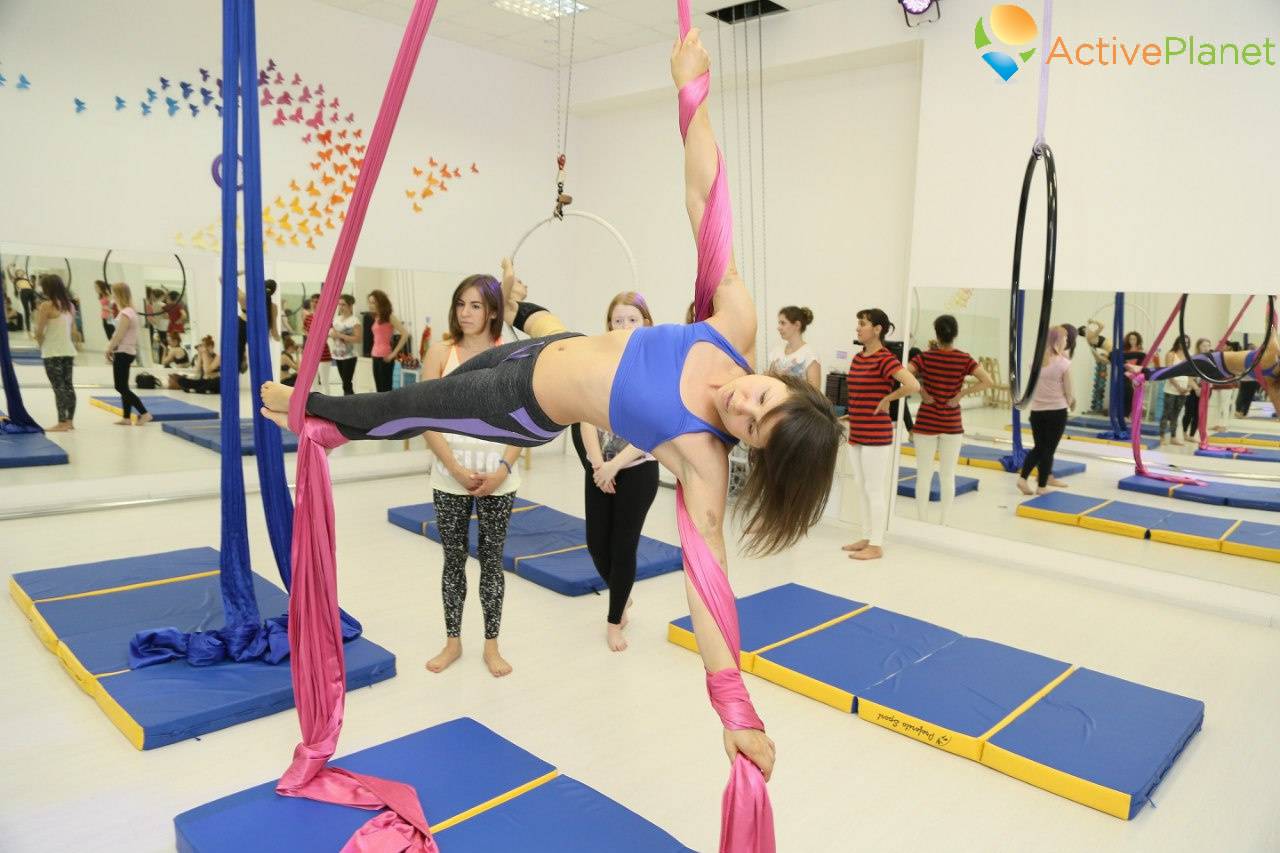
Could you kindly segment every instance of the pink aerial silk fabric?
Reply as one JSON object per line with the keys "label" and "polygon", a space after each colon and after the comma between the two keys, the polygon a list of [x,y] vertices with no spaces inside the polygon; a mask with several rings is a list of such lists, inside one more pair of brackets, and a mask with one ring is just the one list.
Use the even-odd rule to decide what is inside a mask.
{"label": "pink aerial silk fabric", "polygon": [[[306,392],[293,395],[289,415],[290,427],[299,437],[292,556],[293,577],[288,622],[293,685],[302,738],[275,791],[280,794],[380,811],[348,840],[343,850],[364,853],[436,853],[437,849],[415,789],[407,784],[357,774],[326,765],[336,749],[342,725],[345,700],[345,668],[336,587],[336,544],[333,502],[326,451],[344,441],[333,424],[304,416]],[[416,0],[369,140],[365,158],[316,309],[315,328],[326,328],[330,325],[412,74],[436,7],[436,0]],[[308,337],[299,369],[296,389],[311,388],[325,341],[323,334]]]}
{"label": "pink aerial silk fabric", "polygon": [[[705,674],[711,704],[728,730],[765,729],[753,707],[739,671],[740,635],[735,598],[724,571],[695,526],[686,507],[682,487],[677,486],[677,521],[686,575],[720,631],[735,664],[733,668]],[[762,771],[741,753],[733,760],[729,781],[722,796],[720,853],[774,853],[776,846],[772,811]],[[718,165],[697,236],[698,267],[695,288],[695,318],[702,321],[711,315],[714,294],[729,267],[732,239],[732,214],[722,154],[717,147]],[[699,106],[706,100],[710,84],[709,72],[684,86],[678,95],[680,132],[684,138]],[[676,0],[682,40],[692,27],[689,0]]]}

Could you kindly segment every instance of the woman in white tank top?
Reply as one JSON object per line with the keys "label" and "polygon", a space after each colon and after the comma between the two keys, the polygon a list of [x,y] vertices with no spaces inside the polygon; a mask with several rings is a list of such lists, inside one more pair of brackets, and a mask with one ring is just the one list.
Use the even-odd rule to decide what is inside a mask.
{"label": "woman in white tank top", "polygon": [[77,397],[72,382],[74,359],[77,353],[76,342],[81,339],[74,322],[75,310],[65,285],[59,275],[47,274],[40,277],[40,287],[46,298],[36,311],[33,333],[40,347],[45,370],[54,392],[58,423],[47,431],[56,432],[72,430]]}

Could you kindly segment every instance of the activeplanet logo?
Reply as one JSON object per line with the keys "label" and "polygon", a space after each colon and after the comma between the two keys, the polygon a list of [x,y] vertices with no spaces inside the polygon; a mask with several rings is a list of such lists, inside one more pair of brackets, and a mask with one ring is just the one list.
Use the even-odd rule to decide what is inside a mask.
{"label": "activeplanet logo", "polygon": [[1000,4],[992,7],[986,18],[979,18],[975,24],[974,45],[987,65],[1007,83],[1036,54],[1036,48],[1032,44],[1038,36],[1038,27],[1033,17],[1021,7],[1013,4]]}

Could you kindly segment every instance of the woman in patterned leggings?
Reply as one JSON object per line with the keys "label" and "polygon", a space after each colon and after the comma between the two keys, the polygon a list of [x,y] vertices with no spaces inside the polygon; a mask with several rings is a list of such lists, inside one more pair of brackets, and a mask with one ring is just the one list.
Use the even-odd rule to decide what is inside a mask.
{"label": "woman in patterned leggings", "polygon": [[[484,622],[484,663],[496,678],[509,674],[513,669],[499,652],[498,641],[505,588],[502,555],[515,496],[521,480],[517,467],[520,448],[474,437],[430,431],[424,437],[436,457],[430,482],[444,556],[442,591],[446,630],[445,647],[425,665],[430,672],[441,672],[462,655],[461,626],[467,587],[466,570],[470,521],[473,511],[478,518],[478,556],[481,568],[479,590]],[[455,288],[449,312],[449,336],[429,349],[423,370],[423,379],[436,379],[449,374],[499,343],[503,316],[503,299],[499,280],[487,275],[470,275]]]}

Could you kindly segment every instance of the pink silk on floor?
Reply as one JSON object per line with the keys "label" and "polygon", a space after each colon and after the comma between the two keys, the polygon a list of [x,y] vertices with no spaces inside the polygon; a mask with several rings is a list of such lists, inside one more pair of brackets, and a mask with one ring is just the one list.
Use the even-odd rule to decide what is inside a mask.
{"label": "pink silk on floor", "polygon": [[[710,701],[726,729],[736,730],[765,728],[754,709],[739,670],[740,634],[735,598],[725,573],[691,519],[685,504],[682,487],[677,486],[677,522],[686,575],[720,631],[735,664],[733,668],[705,674]],[[762,771],[740,752],[732,763],[729,781],[722,796],[720,853],[774,853],[776,846],[772,809]],[[714,294],[729,267],[732,242],[732,215],[723,157],[717,146],[717,171],[707,200],[697,239],[698,266],[695,287],[695,318],[701,321],[711,316]],[[706,100],[710,85],[709,71],[681,88],[678,95],[680,131],[683,139],[700,105]],[[681,39],[686,37],[692,25],[688,0],[677,0]]]}
{"label": "pink silk on floor", "polygon": [[[293,395],[289,415],[291,428],[299,437],[292,556],[293,579],[287,620],[293,685],[302,738],[276,790],[279,794],[379,811],[347,841],[342,850],[354,853],[438,853],[415,788],[406,784],[353,773],[326,764],[335,752],[342,726],[345,700],[345,668],[336,586],[336,544],[333,500],[326,451],[344,441],[333,424],[304,416],[306,392]],[[416,0],[390,77],[315,314],[313,327],[326,328],[331,324],[382,164],[419,54],[436,7],[436,0]],[[306,343],[295,388],[310,389],[325,342],[325,335],[311,335]]]}

